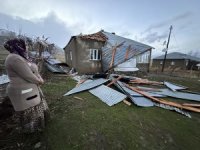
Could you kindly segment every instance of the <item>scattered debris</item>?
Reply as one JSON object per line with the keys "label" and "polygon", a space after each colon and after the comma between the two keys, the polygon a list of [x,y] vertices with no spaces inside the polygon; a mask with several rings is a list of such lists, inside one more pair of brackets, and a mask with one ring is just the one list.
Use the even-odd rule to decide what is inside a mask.
{"label": "scattered debris", "polygon": [[83,100],[83,98],[75,96],[74,97],[74,98],[79,100]]}
{"label": "scattered debris", "polygon": [[[137,106],[144,107],[152,107],[154,106],[166,109],[175,111],[188,117],[191,118],[190,114],[185,110],[196,112],[200,112],[200,104],[190,104],[186,103],[182,104],[162,99],[160,98],[167,97],[173,97],[188,100],[200,101],[200,94],[189,93],[185,91],[179,92],[188,88],[183,86],[171,83],[166,81],[164,82],[151,81],[147,79],[144,79],[131,76],[127,76],[115,74],[110,74],[109,76],[110,84],[104,85],[109,79],[105,79],[99,78],[101,79],[92,80],[94,76],[73,76],[72,78],[79,82],[78,83],[75,88],[66,93],[64,96],[87,90],[109,106],[112,106],[122,101],[129,106],[133,103]],[[122,93],[110,88],[113,83]],[[137,86],[139,84],[144,84],[149,87]],[[102,75],[98,74],[95,78]],[[168,87],[168,89],[163,87]],[[76,98],[79,99],[81,98]],[[129,98],[127,99],[124,98]]]}

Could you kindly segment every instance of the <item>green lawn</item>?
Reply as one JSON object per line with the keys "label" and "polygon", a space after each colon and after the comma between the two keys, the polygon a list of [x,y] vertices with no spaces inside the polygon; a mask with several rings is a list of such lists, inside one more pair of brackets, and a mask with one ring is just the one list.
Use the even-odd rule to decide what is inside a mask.
{"label": "green lawn", "polygon": [[[47,99],[51,112],[51,119],[48,124],[48,125],[43,134],[38,134],[14,137],[9,137],[13,140],[6,139],[9,144],[4,144],[4,147],[14,145],[15,150],[17,143],[24,143],[18,148],[27,149],[34,149],[35,144],[40,141],[41,145],[40,149],[60,150],[77,149],[95,150],[96,149],[148,149],[185,150],[198,150],[200,146],[200,114],[195,113],[191,113],[192,118],[191,119],[175,112],[156,107],[146,108],[142,108],[134,106],[128,106],[123,103],[120,103],[114,106],[110,107],[105,104],[88,92],[84,92],[70,96],[63,97],[62,95],[71,89],[76,85],[75,81],[67,77],[54,76],[50,75],[46,80],[46,84],[42,88]],[[193,86],[199,82],[195,80],[188,81],[184,81],[182,85]],[[75,96],[83,98],[83,100],[76,99]],[[199,86],[194,89],[193,90],[199,91]],[[177,82],[171,79],[169,80]]]}

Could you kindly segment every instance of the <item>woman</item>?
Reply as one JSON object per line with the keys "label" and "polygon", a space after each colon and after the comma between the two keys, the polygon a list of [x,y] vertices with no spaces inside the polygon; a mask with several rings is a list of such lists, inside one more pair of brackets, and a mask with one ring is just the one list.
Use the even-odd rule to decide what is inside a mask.
{"label": "woman", "polygon": [[9,97],[19,119],[22,131],[22,132],[29,133],[37,131],[42,131],[42,130],[45,126],[45,118],[47,117],[48,111],[48,107],[45,100],[41,90],[39,86],[43,84],[44,82],[40,75],[39,75],[37,66],[32,62],[30,61],[28,57],[28,53],[26,49],[25,41],[23,39],[19,39],[15,38],[15,39],[10,40],[5,43],[4,46],[10,53],[7,57],[5,63],[7,73],[10,80],[10,82],[7,88],[8,97]]}

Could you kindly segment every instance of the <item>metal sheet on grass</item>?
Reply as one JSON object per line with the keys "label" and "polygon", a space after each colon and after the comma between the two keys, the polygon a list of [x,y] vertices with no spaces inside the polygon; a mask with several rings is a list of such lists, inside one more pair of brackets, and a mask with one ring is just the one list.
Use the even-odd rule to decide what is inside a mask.
{"label": "metal sheet on grass", "polygon": [[118,103],[125,99],[127,96],[119,92],[108,87],[104,85],[102,85],[98,87],[88,91],[97,97],[102,101],[108,105],[110,106],[114,106],[113,105]]}

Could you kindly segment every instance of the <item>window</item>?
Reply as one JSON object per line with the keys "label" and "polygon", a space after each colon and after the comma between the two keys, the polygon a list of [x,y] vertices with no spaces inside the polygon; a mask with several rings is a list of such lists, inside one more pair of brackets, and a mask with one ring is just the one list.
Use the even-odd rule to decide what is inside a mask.
{"label": "window", "polygon": [[175,62],[173,61],[172,60],[171,65],[175,65]]}
{"label": "window", "polygon": [[90,49],[90,60],[100,60],[101,59],[101,55],[100,50],[96,49]]}

